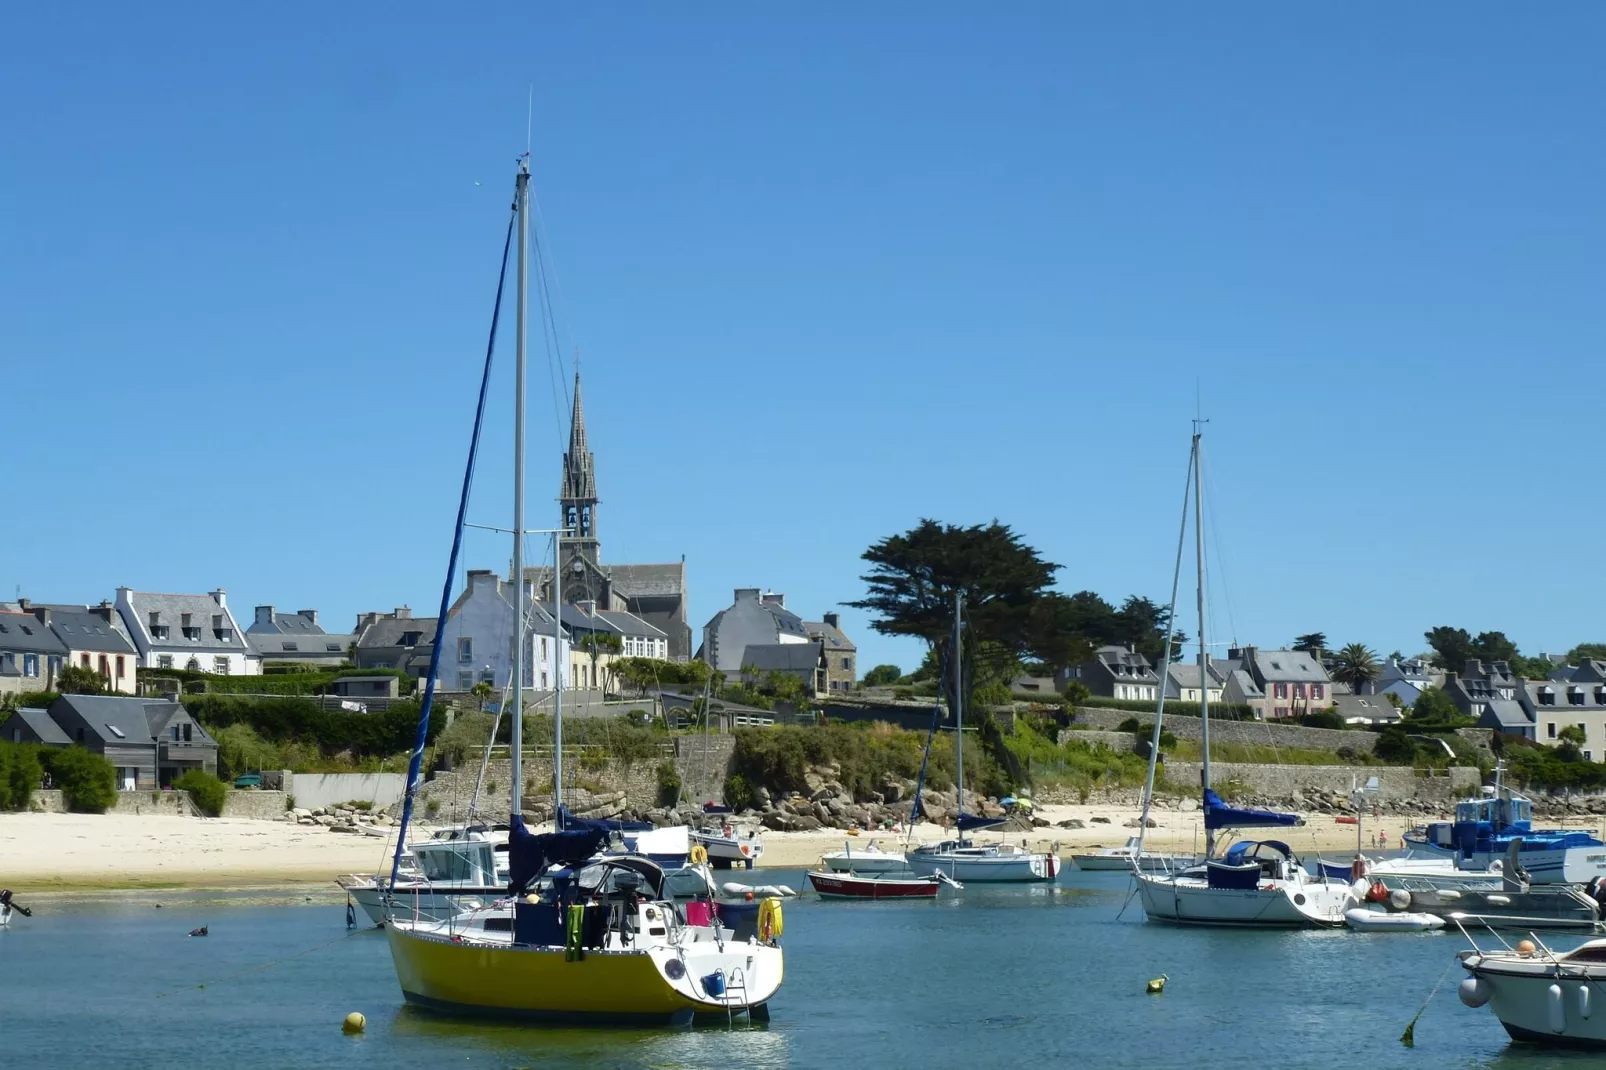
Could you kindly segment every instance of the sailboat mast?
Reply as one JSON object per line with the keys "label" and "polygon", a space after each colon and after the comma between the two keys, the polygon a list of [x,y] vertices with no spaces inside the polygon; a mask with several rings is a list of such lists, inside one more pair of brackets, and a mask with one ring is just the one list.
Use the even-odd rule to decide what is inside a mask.
{"label": "sailboat mast", "polygon": [[528,251],[529,164],[527,156],[521,159],[517,183],[516,203],[518,216],[516,326],[513,533],[513,567],[516,599],[516,640],[513,645],[510,800],[510,815],[522,814],[522,716],[524,704],[525,633],[529,602],[526,597],[523,550],[524,528],[526,350],[528,303],[527,271]]}
{"label": "sailboat mast", "polygon": [[1195,421],[1193,441],[1196,563],[1197,571],[1198,657],[1201,680],[1200,703],[1202,758],[1201,780],[1203,789],[1209,789],[1211,781],[1210,764],[1208,651],[1206,632],[1206,572],[1202,515],[1201,440],[1202,436],[1199,421]]}
{"label": "sailboat mast", "polygon": [[553,759],[554,779],[554,812],[555,828],[561,831],[562,825],[557,815],[562,802],[562,713],[563,669],[567,668],[567,658],[562,656],[561,640],[562,634],[561,613],[562,589],[561,545],[563,530],[554,533],[554,569],[553,574],[554,660],[554,755]]}
{"label": "sailboat mast", "polygon": [[958,817],[956,823],[960,845],[964,843],[964,831],[960,821],[964,814],[963,726],[962,719],[963,701],[961,697],[963,676],[962,667],[962,623],[963,591],[955,591],[954,631],[952,657],[953,663],[953,702],[955,715]]}

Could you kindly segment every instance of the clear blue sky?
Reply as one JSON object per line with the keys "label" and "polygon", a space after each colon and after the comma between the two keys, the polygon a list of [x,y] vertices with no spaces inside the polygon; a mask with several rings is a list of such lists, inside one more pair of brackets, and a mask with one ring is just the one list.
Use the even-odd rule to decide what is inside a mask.
{"label": "clear blue sky", "polygon": [[[1414,653],[1433,624],[1504,630],[1528,653],[1606,638],[1597,479],[1606,153],[1600,134],[1606,11],[1594,4],[1102,5],[1053,2],[989,11],[973,4],[496,5],[27,5],[8,17],[0,362],[11,421],[0,597],[94,601],[115,589],[229,590],[233,605],[317,606],[342,629],[357,610],[437,602],[515,156],[525,145],[526,87],[534,83],[535,181],[557,271],[561,345],[582,348],[590,432],[598,458],[605,560],[688,561],[695,631],[743,584],[781,589],[807,618],[859,595],[862,549],[926,515],[957,523],[1004,519],[1063,568],[1064,588],[1164,597],[1196,387],[1207,415],[1220,583],[1215,634],[1273,646],[1307,630]],[[537,521],[553,516],[561,432],[544,351],[536,349],[531,489]],[[490,433],[474,519],[505,523],[510,401],[503,393]],[[914,646],[880,639],[847,611],[863,664],[915,662]],[[464,565],[505,568],[505,541],[474,534]]]}

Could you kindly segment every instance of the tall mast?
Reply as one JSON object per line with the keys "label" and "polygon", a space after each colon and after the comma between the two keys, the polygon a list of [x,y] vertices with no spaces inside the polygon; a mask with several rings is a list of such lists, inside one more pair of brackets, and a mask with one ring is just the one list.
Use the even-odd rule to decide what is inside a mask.
{"label": "tall mast", "polygon": [[[1193,440],[1196,563],[1197,571],[1198,659],[1201,678],[1200,703],[1202,756],[1201,780],[1203,789],[1208,789],[1211,783],[1210,762],[1208,663],[1206,608],[1206,572],[1202,518],[1202,495],[1201,422],[1196,419]],[[1207,839],[1207,857],[1211,852],[1211,845]]]}
{"label": "tall mast", "polygon": [[956,823],[960,845],[964,843],[964,829],[959,823],[964,814],[963,728],[962,719],[963,701],[961,697],[963,676],[962,671],[962,622],[963,591],[956,591],[954,601],[954,634],[952,658],[953,662],[953,700],[955,717],[958,817]]}
{"label": "tall mast", "polygon": [[554,810],[555,828],[561,830],[562,826],[557,817],[562,799],[562,707],[563,671],[568,665],[568,658],[562,656],[561,642],[562,634],[561,614],[562,598],[562,585],[561,548],[563,533],[561,528],[554,536],[553,603],[554,631],[554,693]]}
{"label": "tall mast", "polygon": [[526,349],[528,301],[527,273],[528,253],[529,164],[527,155],[520,160],[516,197],[518,220],[517,253],[516,344],[513,527],[513,567],[516,597],[516,640],[514,645],[512,693],[510,814],[522,814],[522,715],[524,707],[524,683],[526,622],[529,603],[526,598],[523,550],[524,528]]}

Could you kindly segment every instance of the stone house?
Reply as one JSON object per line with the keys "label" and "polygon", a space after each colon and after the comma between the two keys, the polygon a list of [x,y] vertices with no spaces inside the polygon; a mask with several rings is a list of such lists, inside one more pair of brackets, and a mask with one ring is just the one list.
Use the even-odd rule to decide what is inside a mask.
{"label": "stone house", "polygon": [[1263,650],[1253,646],[1229,649],[1227,658],[1211,664],[1226,677],[1237,670],[1246,673],[1262,696],[1258,704],[1251,702],[1263,718],[1281,719],[1332,708],[1334,698],[1334,687],[1330,675],[1319,659],[1308,652],[1285,649]]}
{"label": "stone house", "polygon": [[1128,700],[1157,701],[1160,683],[1158,674],[1144,655],[1136,652],[1130,644],[1126,646],[1111,645],[1098,648],[1091,659],[1069,669],[1068,678],[1078,680],[1086,686],[1091,694],[1103,697]]}
{"label": "stone house", "polygon": [[0,611],[0,694],[53,690],[69,648],[48,626],[32,613],[17,609]]}
{"label": "stone house", "polygon": [[265,661],[289,662],[317,667],[337,667],[347,661],[357,638],[355,634],[329,634],[320,626],[317,609],[301,609],[293,613],[279,613],[273,605],[255,606],[253,621],[247,632],[250,642]]}
{"label": "stone house", "polygon": [[827,691],[847,691],[852,689],[857,681],[856,658],[856,645],[841,631],[839,614],[835,612],[824,613],[822,622],[804,622],[805,631],[822,649],[826,664],[825,686]]}
{"label": "stone house", "polygon": [[221,587],[207,594],[166,594],[134,591],[127,587],[118,587],[116,607],[127,633],[132,639],[143,668],[183,669],[226,675],[260,675],[261,659],[239,628],[227,604],[225,591]]}
{"label": "stone house", "polygon": [[438,623],[437,618],[415,618],[409,606],[402,606],[389,613],[371,611],[359,614],[353,632],[356,636],[355,663],[358,668],[402,668],[416,678],[422,678],[427,674]]}

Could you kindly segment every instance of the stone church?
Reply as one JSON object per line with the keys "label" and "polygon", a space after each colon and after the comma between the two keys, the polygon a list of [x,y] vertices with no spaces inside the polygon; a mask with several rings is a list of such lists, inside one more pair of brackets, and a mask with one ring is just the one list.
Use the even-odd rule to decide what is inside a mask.
{"label": "stone church", "polygon": [[[691,631],[687,622],[687,599],[684,561],[664,564],[603,564],[597,527],[598,496],[594,454],[588,448],[578,370],[575,377],[570,443],[563,459],[563,474],[560,495],[560,526],[570,532],[561,538],[562,596],[566,603],[594,602],[599,610],[630,612],[667,633],[669,655],[672,660],[688,660],[691,655]],[[526,567],[526,578],[542,600],[551,600],[552,575],[550,566]]]}

